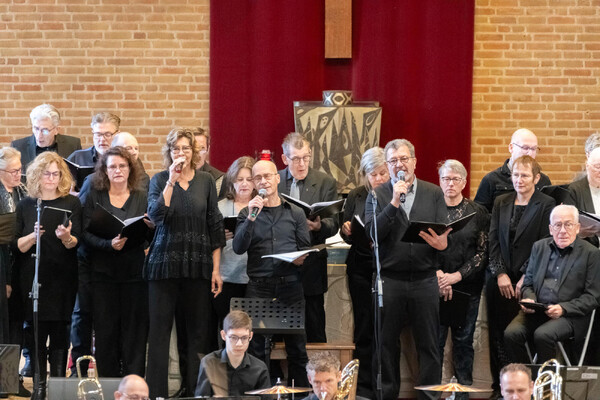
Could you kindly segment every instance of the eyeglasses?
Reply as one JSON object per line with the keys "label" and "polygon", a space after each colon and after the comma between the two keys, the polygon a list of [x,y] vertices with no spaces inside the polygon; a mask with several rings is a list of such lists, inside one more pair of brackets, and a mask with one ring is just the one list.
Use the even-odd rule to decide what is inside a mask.
{"label": "eyeglasses", "polygon": [[199,152],[199,154],[203,155],[207,153],[208,151],[208,149],[204,148],[200,148],[198,152]]}
{"label": "eyeglasses", "polygon": [[42,174],[44,178],[48,178],[47,179],[51,177],[54,178],[58,178],[61,176],[61,172],[59,171],[52,172],[46,171],[45,170]]}
{"label": "eyeglasses", "polygon": [[171,148],[171,152],[176,153],[182,152],[186,152],[187,153],[192,151],[192,147],[190,146],[183,146],[181,147],[175,147]]}
{"label": "eyeglasses", "polygon": [[268,181],[269,181],[277,174],[272,173],[269,173],[261,175],[256,175],[252,178],[255,183],[259,183],[261,182],[263,178]]}
{"label": "eyeglasses", "polygon": [[118,392],[123,396],[129,399],[134,400],[150,400],[150,398],[137,395],[130,395],[126,393],[122,392]]}
{"label": "eyeglasses", "polygon": [[569,222],[564,223],[558,222],[559,223],[551,224],[552,229],[557,232],[560,232],[562,229],[564,227],[566,231],[570,231],[574,229],[576,225],[575,223]]}
{"label": "eyeglasses", "polygon": [[459,177],[449,178],[451,177],[441,177],[441,181],[445,183],[445,184],[449,184],[451,182],[455,184],[460,184],[463,180],[463,178]]}
{"label": "eyeglasses", "polygon": [[36,126],[32,126],[32,130],[35,134],[39,134],[40,132],[46,135],[53,131],[57,129],[57,127],[55,126],[51,128],[43,128]]}
{"label": "eyeglasses", "polygon": [[287,158],[293,162],[291,163],[298,165],[302,160],[305,164],[309,163],[312,157],[312,155],[306,155],[302,157],[290,157],[286,155],[286,159]]}
{"label": "eyeglasses", "polygon": [[116,171],[118,169],[121,171],[123,171],[129,168],[130,167],[126,164],[120,164],[118,165],[111,165],[107,166],[107,170],[111,171],[112,172]]}
{"label": "eyeglasses", "polygon": [[534,153],[539,151],[542,149],[538,146],[535,146],[531,147],[526,145],[522,145],[515,143],[510,143],[518,147],[525,152],[534,152]]}
{"label": "eyeglasses", "polygon": [[240,340],[242,344],[246,344],[247,343],[251,340],[250,337],[251,336],[240,336],[242,337],[235,335],[228,335],[229,340],[230,340],[235,344],[237,344]]}
{"label": "eyeglasses", "polygon": [[115,132],[93,132],[93,135],[98,138],[102,137],[105,139],[110,139],[117,133]]}
{"label": "eyeglasses", "polygon": [[394,166],[399,164],[398,163],[406,164],[412,159],[416,157],[411,157],[403,156],[403,157],[391,159],[385,162],[387,162],[390,166]]}
{"label": "eyeglasses", "polygon": [[5,172],[13,176],[18,176],[22,172],[22,168],[17,168],[19,169],[9,170],[0,170],[1,171]]}

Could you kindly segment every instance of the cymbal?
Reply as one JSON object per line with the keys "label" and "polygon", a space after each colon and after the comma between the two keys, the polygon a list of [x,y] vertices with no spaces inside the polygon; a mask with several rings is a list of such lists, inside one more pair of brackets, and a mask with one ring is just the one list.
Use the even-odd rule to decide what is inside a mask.
{"label": "cymbal", "polygon": [[280,394],[299,393],[308,392],[312,391],[312,388],[298,387],[287,387],[283,385],[276,385],[270,388],[248,391],[244,394],[273,394],[275,395]]}
{"label": "cymbal", "polygon": [[418,386],[414,388],[418,390],[423,390],[441,392],[489,392],[489,389],[480,389],[462,385],[458,383],[452,382],[451,383],[436,385]]}

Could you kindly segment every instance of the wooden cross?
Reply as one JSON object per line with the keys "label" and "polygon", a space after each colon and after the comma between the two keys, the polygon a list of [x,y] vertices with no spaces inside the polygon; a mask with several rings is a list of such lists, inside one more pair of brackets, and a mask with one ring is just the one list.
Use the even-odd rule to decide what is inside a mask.
{"label": "wooden cross", "polygon": [[352,0],[325,0],[325,58],[352,58]]}

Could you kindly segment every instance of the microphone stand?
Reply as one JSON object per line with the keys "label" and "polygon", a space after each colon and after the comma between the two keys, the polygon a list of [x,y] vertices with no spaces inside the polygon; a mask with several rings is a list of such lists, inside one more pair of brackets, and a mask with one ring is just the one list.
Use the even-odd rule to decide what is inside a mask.
{"label": "microphone stand", "polygon": [[382,355],[382,334],[381,315],[383,307],[383,282],[381,278],[381,266],[379,256],[379,248],[377,228],[377,216],[376,212],[377,204],[377,196],[374,189],[372,190],[373,224],[373,228],[371,234],[374,246],[373,251],[374,251],[376,267],[376,275],[375,284],[372,290],[374,298],[374,322],[375,326],[374,333],[375,348],[377,363],[376,394],[377,400],[383,400],[382,375],[382,363],[381,359]]}
{"label": "microphone stand", "polygon": [[33,323],[34,345],[34,350],[31,354],[31,362],[34,362],[34,383],[32,399],[39,400],[44,400],[39,398],[40,386],[39,345],[38,347],[39,339],[38,312],[39,300],[39,289],[41,285],[39,283],[39,271],[41,247],[41,236],[40,231],[42,207],[42,202],[41,198],[37,198],[37,226],[38,226],[36,234],[36,251],[34,256],[32,253],[32,257],[35,258],[35,269],[31,293],[29,294],[33,304]]}

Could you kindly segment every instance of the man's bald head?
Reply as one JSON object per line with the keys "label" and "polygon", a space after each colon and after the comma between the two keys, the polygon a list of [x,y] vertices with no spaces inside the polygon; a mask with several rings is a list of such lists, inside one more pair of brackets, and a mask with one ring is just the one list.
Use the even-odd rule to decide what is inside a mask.
{"label": "man's bald head", "polygon": [[538,151],[538,140],[535,134],[531,131],[522,127],[514,132],[511,138],[511,142],[509,145],[509,152],[512,154],[509,162],[510,167],[512,167],[512,163],[518,158],[525,155],[528,155],[535,159]]}
{"label": "man's bald head", "polygon": [[280,181],[280,177],[277,171],[277,167],[273,162],[265,160],[260,160],[253,165],[252,174],[256,189],[259,191],[264,188],[267,192],[266,197],[278,196],[277,186]]}
{"label": "man's bald head", "polygon": [[127,132],[120,132],[114,136],[111,143],[111,147],[120,146],[124,147],[131,155],[135,162],[138,158],[139,154],[139,145],[137,140],[131,133]]}
{"label": "man's bald head", "polygon": [[118,389],[114,394],[115,400],[126,399],[132,397],[136,397],[140,399],[148,399],[149,395],[149,389],[147,384],[144,379],[137,375],[126,375],[120,382]]}
{"label": "man's bald head", "polygon": [[254,166],[253,167],[253,172],[256,170],[265,171],[273,173],[277,173],[277,169],[276,164],[271,161],[265,160],[261,160],[257,162],[256,162]]}

